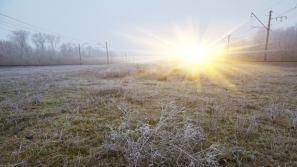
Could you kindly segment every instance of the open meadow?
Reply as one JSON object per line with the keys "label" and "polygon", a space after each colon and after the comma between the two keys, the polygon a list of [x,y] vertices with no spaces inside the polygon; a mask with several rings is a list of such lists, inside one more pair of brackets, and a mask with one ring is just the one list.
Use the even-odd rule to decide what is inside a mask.
{"label": "open meadow", "polygon": [[62,66],[10,67],[0,67],[0,164],[6,166],[160,166],[292,166],[297,166],[297,63],[213,62],[206,65],[200,64],[180,64],[176,62],[161,64],[138,64]]}

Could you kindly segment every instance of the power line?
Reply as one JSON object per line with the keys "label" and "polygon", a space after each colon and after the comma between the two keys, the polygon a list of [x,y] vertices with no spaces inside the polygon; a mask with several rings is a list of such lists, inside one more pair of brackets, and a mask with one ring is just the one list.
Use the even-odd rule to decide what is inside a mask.
{"label": "power line", "polygon": [[4,23],[5,24],[9,24],[14,26],[19,27],[30,30],[31,31],[41,32],[34,29],[32,29],[25,27],[15,24],[1,20],[0,21],[0,25],[2,21],[2,25]]}
{"label": "power line", "polygon": [[267,10],[279,4],[285,0],[282,0],[277,3],[262,11],[261,13],[262,13]]}
{"label": "power line", "polygon": [[[241,36],[241,35],[246,33],[260,26],[259,24],[257,27],[253,27],[242,33],[236,36],[236,37]],[[267,10],[279,4],[285,0],[282,0],[280,1],[266,9],[261,12],[262,13]],[[268,22],[267,20],[265,23],[264,21],[264,24]],[[280,16],[279,13],[278,15]],[[274,13],[275,13],[275,12],[274,11]],[[277,13],[276,12],[276,14],[277,14]],[[264,27],[265,27],[265,26],[264,25]]]}
{"label": "power line", "polygon": [[290,15],[288,19],[289,19],[293,18],[297,16],[297,14],[293,14],[295,15]]}
{"label": "power line", "polygon": [[8,16],[0,13],[0,15],[2,15],[3,16],[11,19],[22,23],[39,29],[42,29],[38,27],[27,23],[14,18]]}
{"label": "power line", "polygon": [[15,30],[16,28],[9,25],[6,25],[2,23],[0,23],[2,26],[10,27],[11,28]]}
{"label": "power line", "polygon": [[295,6],[295,7],[281,14],[282,15],[287,13],[297,8],[297,6]]}
{"label": "power line", "polygon": [[[0,15],[4,16],[3,16],[8,18],[22,23],[30,26],[35,28],[43,30],[44,31],[50,32],[51,31],[46,30],[30,24],[0,13]],[[59,34],[57,34],[58,35],[60,36]],[[54,33],[55,35],[56,33]],[[51,33],[53,33],[51,32]],[[61,35],[62,36],[62,35]]]}
{"label": "power line", "polygon": [[[293,8],[281,14],[281,15],[275,12],[273,12],[279,16],[274,18],[278,19],[276,18],[278,18],[282,19],[280,18],[285,17],[287,16],[282,16],[282,15],[287,13],[297,8],[297,3],[296,6]],[[262,11],[261,13],[262,13],[267,10],[283,2],[285,0],[282,0],[277,3]],[[237,37],[238,37],[258,27],[251,27],[251,28],[244,32],[236,36]],[[264,61],[266,61],[266,58],[267,46],[266,47],[265,46],[266,50],[264,58]],[[268,21],[264,22],[264,24],[268,22],[270,22],[270,21],[272,18],[269,18],[269,21]],[[271,30],[267,30],[267,33],[269,34],[269,31]],[[266,39],[266,46],[267,44],[267,40],[269,39]],[[270,17],[271,17],[271,13],[270,12]],[[297,15],[294,15],[295,18]],[[261,24],[266,28],[262,23]],[[269,35],[268,35],[267,35],[268,38]],[[243,38],[245,37],[240,37]]]}
{"label": "power line", "polygon": [[[28,29],[26,30],[37,32],[42,33],[44,33],[35,29],[33,29],[26,27],[20,26],[22,25],[15,24],[8,22],[0,20],[0,24],[4,26],[12,28],[14,30],[19,29],[17,28]],[[68,39],[63,37],[64,36],[58,36],[68,41],[72,41]],[[6,25],[9,24],[11,25]],[[2,22],[4,23],[1,23]]]}
{"label": "power line", "polygon": [[[280,20],[281,22],[283,17],[287,19],[288,19],[287,16],[282,16],[282,15],[287,13],[297,8],[297,4],[295,7],[285,12],[280,15],[278,13],[279,16],[281,17],[274,17],[277,18],[275,19],[280,18]],[[275,13],[278,14],[276,12],[273,13]],[[272,19],[274,19],[273,17]]]}
{"label": "power line", "polygon": [[281,16],[281,15],[273,11],[273,13],[277,14],[277,15]]}
{"label": "power line", "polygon": [[[255,28],[260,27],[260,25],[256,26],[252,26],[252,28],[251,28],[245,32],[242,32],[244,33],[237,35],[239,36]],[[282,16],[278,14],[278,15],[280,16],[276,17],[270,19],[275,19],[279,18],[282,19],[282,17],[285,17],[287,20],[287,17],[285,16]],[[261,24],[265,27],[263,28],[266,28],[267,30],[266,26],[264,26],[263,24],[267,23],[269,22],[267,21],[262,24],[262,22]],[[276,3],[274,6],[277,5]],[[278,5],[280,3],[279,1]],[[275,13],[277,14],[278,13],[274,12]],[[294,9],[297,7],[293,8]]]}
{"label": "power line", "polygon": [[[43,30],[43,31],[50,32],[49,34],[55,35],[60,37],[68,41],[72,41],[85,42],[83,41],[72,38],[62,35],[58,34],[48,30],[41,28],[25,22],[11,17],[0,13],[0,15],[5,16],[3,17],[7,17],[3,19],[5,19],[8,18],[22,23],[32,27],[37,28],[35,29],[31,29],[17,24],[13,24],[13,23],[1,20],[0,20],[0,24],[2,24],[4,26],[9,27],[15,30],[16,28],[15,27],[17,27],[25,28],[26,29],[32,31],[43,33],[43,32],[36,30],[37,29]],[[2,23],[1,22],[3,22],[7,24],[13,25],[14,27],[8,25],[6,25]],[[88,44],[96,45],[98,44],[90,43]],[[4,30],[10,31],[12,30],[8,30],[6,29]],[[105,49],[105,46],[104,47]]]}
{"label": "power line", "polygon": [[65,36],[51,31],[41,28],[31,24],[25,22],[11,17],[3,14],[1,12],[0,15],[1,15],[7,18],[17,21],[32,27],[39,29],[43,31],[45,31],[57,36],[61,37],[65,39],[69,39],[73,41],[84,42],[84,41],[79,40]]}
{"label": "power line", "polygon": [[257,27],[252,27],[246,31],[242,33],[237,35],[236,37],[239,37],[244,34],[256,28]]}
{"label": "power line", "polygon": [[0,29],[8,31],[12,31],[11,30],[3,29],[5,28],[0,28]]}

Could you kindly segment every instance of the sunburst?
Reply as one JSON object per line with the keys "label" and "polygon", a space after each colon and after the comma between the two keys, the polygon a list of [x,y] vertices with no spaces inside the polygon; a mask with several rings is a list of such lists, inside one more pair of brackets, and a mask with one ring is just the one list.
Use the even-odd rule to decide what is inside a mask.
{"label": "sunburst", "polygon": [[[217,49],[215,44],[219,43],[218,38],[211,42],[209,37],[204,37],[200,35],[194,30],[193,25],[190,24],[189,26],[183,29],[179,27],[174,23],[172,27],[173,32],[170,36],[166,36],[166,34],[159,33],[142,28],[134,26],[132,27],[143,34],[139,36],[135,36],[131,34],[119,33],[121,35],[139,44],[143,44],[148,49],[147,53],[155,57],[155,61],[168,60],[176,60],[180,63],[176,66],[178,66],[186,71],[185,79],[189,78],[197,81],[197,88],[201,88],[201,77],[207,77],[210,81],[215,83],[219,83],[227,88],[232,90],[241,96],[243,94],[237,89],[236,84],[231,83],[226,76],[222,73],[228,71],[228,69],[221,70],[222,66],[217,66],[218,63],[213,63],[216,61],[221,61],[226,55],[226,48]],[[233,54],[231,52],[236,49],[229,48],[229,54]],[[167,69],[169,70],[164,75],[170,74],[171,69]],[[224,68],[228,68],[227,66]]]}

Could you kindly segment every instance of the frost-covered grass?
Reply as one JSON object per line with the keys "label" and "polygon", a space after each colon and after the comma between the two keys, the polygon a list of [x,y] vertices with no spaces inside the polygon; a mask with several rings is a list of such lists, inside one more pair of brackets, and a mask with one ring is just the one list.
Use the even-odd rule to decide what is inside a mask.
{"label": "frost-covered grass", "polygon": [[10,166],[217,166],[221,165],[230,166],[297,166],[297,146],[296,142],[297,130],[297,65],[293,63],[282,64],[214,63],[210,65],[186,65],[169,63],[167,64],[143,65],[128,64],[122,65],[63,66],[43,67],[0,67],[0,164]]}

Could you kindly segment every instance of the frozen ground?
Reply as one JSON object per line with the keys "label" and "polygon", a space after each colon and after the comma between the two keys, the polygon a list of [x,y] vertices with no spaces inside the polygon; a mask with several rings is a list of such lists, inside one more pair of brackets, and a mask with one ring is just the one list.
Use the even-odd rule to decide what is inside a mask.
{"label": "frozen ground", "polygon": [[214,63],[207,65],[195,65],[174,63],[149,65],[138,65],[132,64],[118,65],[58,66],[34,67],[0,67],[0,164],[12,166],[215,166],[219,165],[234,166],[297,166],[296,128],[297,124],[297,63],[232,63]]}

